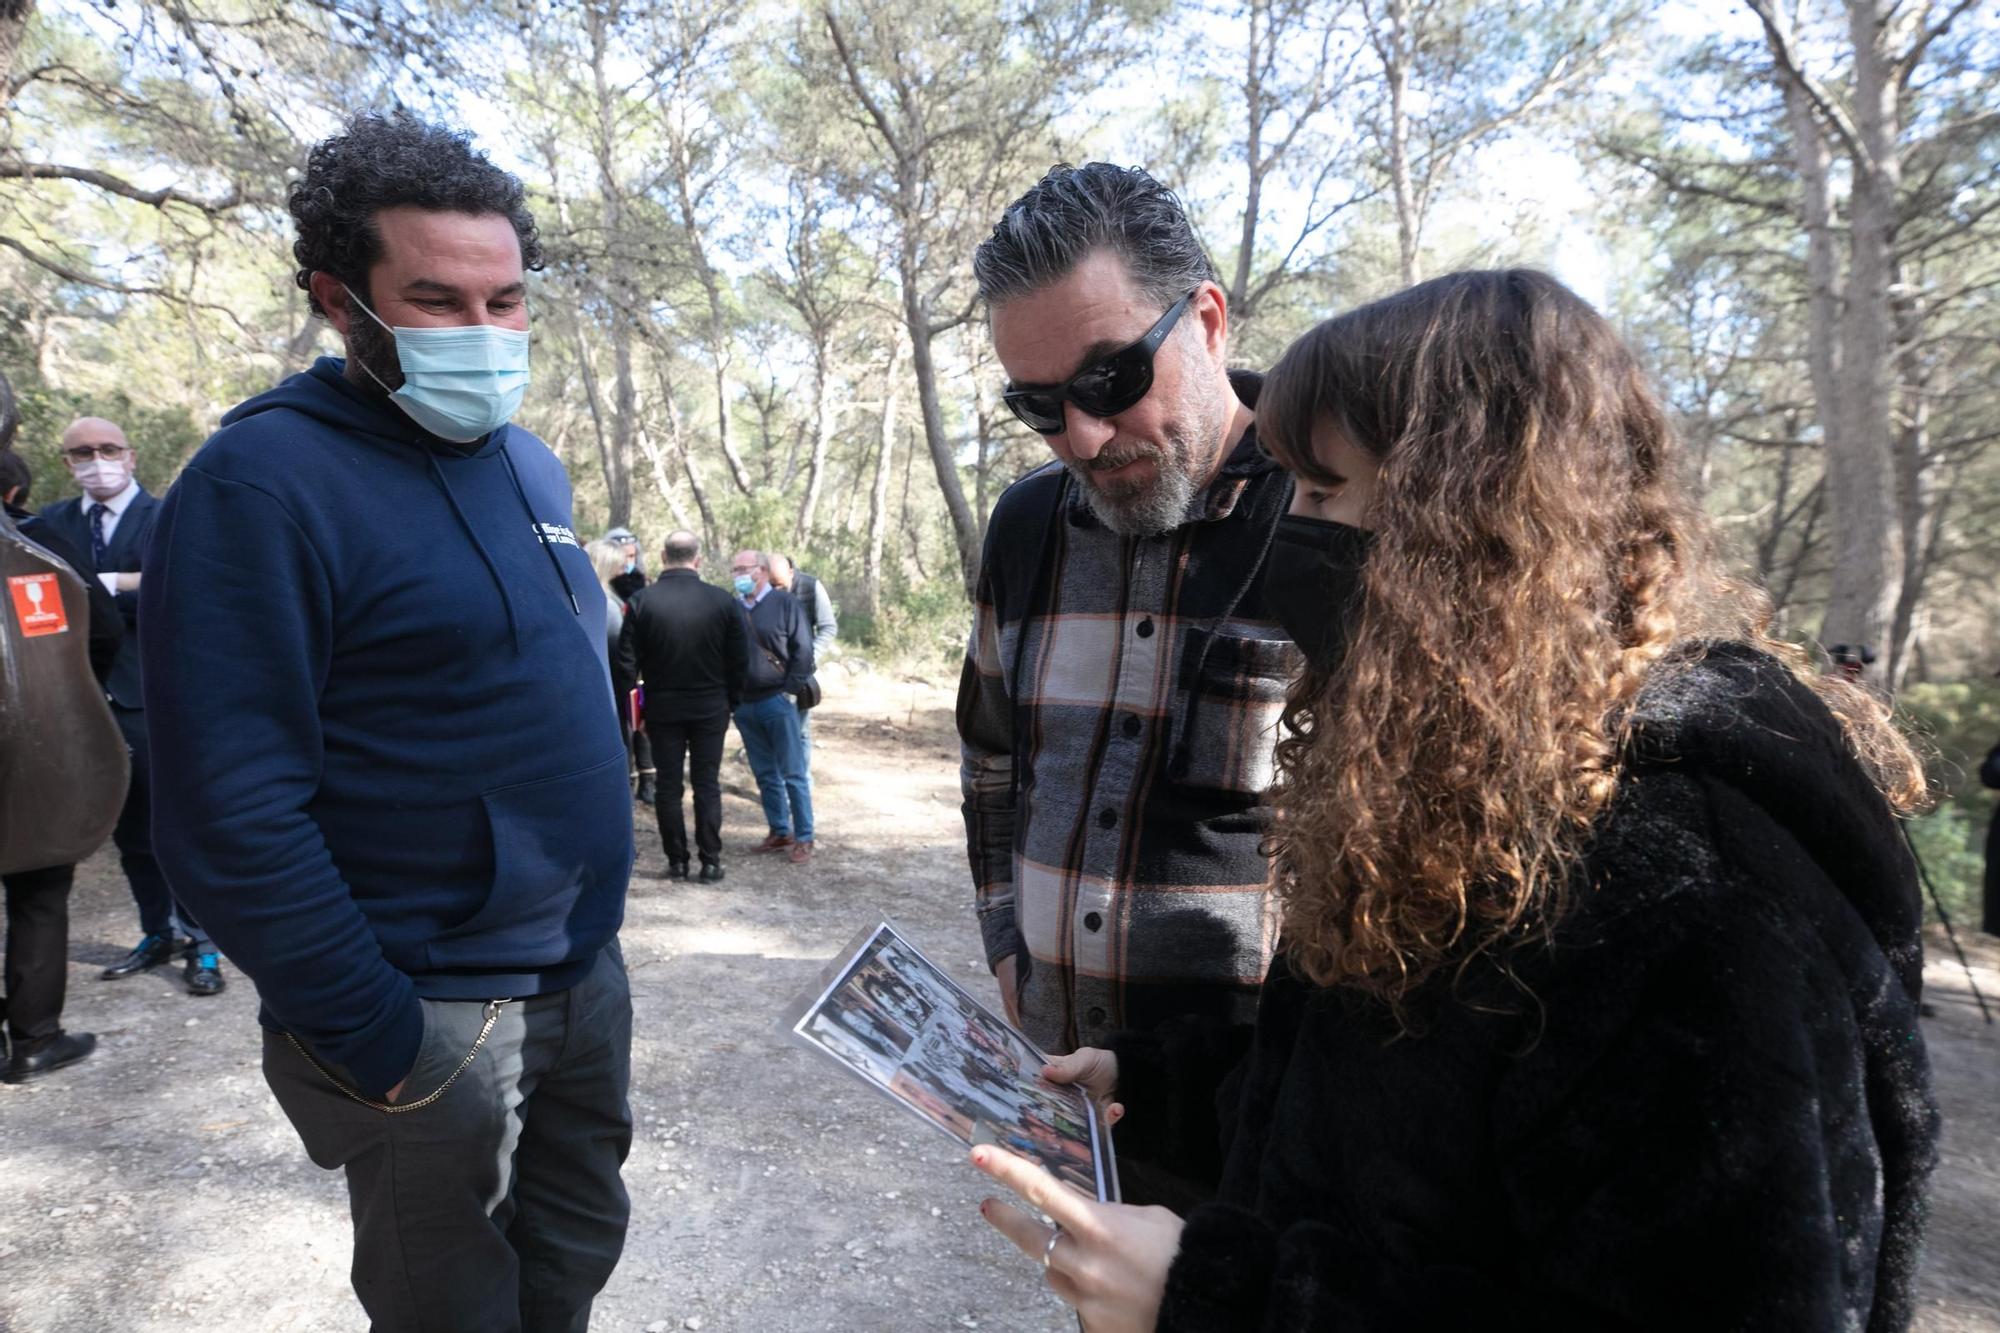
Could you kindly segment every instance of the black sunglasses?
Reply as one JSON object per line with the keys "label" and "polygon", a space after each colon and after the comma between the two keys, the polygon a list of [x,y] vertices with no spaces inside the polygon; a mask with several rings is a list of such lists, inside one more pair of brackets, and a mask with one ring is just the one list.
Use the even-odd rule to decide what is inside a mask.
{"label": "black sunglasses", "polygon": [[1155,354],[1199,288],[1177,300],[1139,340],[1094,362],[1062,384],[1046,386],[1014,385],[1003,391],[1003,401],[1020,421],[1043,436],[1057,435],[1066,431],[1065,400],[1097,419],[1114,416],[1137,404],[1152,387]]}

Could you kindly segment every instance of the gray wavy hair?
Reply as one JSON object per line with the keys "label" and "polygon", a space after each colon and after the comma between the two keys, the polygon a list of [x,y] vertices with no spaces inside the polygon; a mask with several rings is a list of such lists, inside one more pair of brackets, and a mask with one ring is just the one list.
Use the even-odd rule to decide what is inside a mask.
{"label": "gray wavy hair", "polygon": [[1004,211],[990,236],[976,249],[973,265],[979,296],[990,306],[1033,292],[1061,279],[1089,254],[1105,248],[1120,256],[1139,288],[1164,308],[1217,275],[1178,197],[1143,169],[1095,162],[1079,166],[1059,164]]}

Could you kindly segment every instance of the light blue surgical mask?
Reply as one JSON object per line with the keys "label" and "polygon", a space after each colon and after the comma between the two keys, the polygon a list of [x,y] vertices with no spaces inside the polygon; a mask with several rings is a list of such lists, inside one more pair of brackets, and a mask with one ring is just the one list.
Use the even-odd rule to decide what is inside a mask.
{"label": "light blue surgical mask", "polygon": [[736,575],[733,580],[734,589],[738,595],[747,598],[753,594],[756,586],[755,579],[749,575]]}
{"label": "light blue surgical mask", "polygon": [[[528,385],[529,334],[525,331],[482,325],[417,328],[388,325],[348,289],[348,295],[355,305],[393,335],[405,384],[388,395],[420,428],[457,444],[477,440],[506,424],[517,410]],[[381,382],[364,364],[362,369]]]}

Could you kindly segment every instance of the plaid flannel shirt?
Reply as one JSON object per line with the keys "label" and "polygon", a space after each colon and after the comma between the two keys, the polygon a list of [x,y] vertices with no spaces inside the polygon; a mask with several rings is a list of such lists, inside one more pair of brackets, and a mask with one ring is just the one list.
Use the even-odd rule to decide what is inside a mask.
{"label": "plaid flannel shirt", "polygon": [[[1252,426],[1178,529],[1153,538],[1123,538],[1098,523],[1059,464],[1032,473],[1002,495],[989,525],[974,622],[958,699],[964,809],[978,916],[990,965],[1015,956],[1022,1027],[1044,1049],[1059,1053],[1181,1014],[1203,1013],[1249,1021],[1276,941],[1277,915],[1260,843],[1269,823],[1265,798],[1284,689],[1301,658],[1261,600],[1261,571],[1274,527],[1289,503],[1291,480],[1257,449]],[[1255,377],[1238,376],[1239,394],[1254,403]]]}

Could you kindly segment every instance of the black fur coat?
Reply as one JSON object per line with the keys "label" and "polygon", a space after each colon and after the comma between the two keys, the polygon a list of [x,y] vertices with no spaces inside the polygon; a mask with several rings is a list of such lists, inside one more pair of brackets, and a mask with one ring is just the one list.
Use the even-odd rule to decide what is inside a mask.
{"label": "black fur coat", "polygon": [[1157,1327],[1177,1333],[1217,1330],[1895,1330],[1908,1324],[1926,1188],[1938,1130],[1918,1016],[1920,907],[1909,857],[1892,817],[1819,700],[1776,663],[1743,647],[1722,646],[1648,687],[1620,791],[1583,863],[1588,882],[1550,946],[1515,959],[1532,1001],[1490,969],[1430,1003],[1421,1035],[1399,1037],[1376,1009],[1302,981],[1278,958],[1253,1029],[1188,1023],[1120,1038],[1120,1154],[1159,1161],[1215,1185],[1214,1200],[1191,1210]]}

